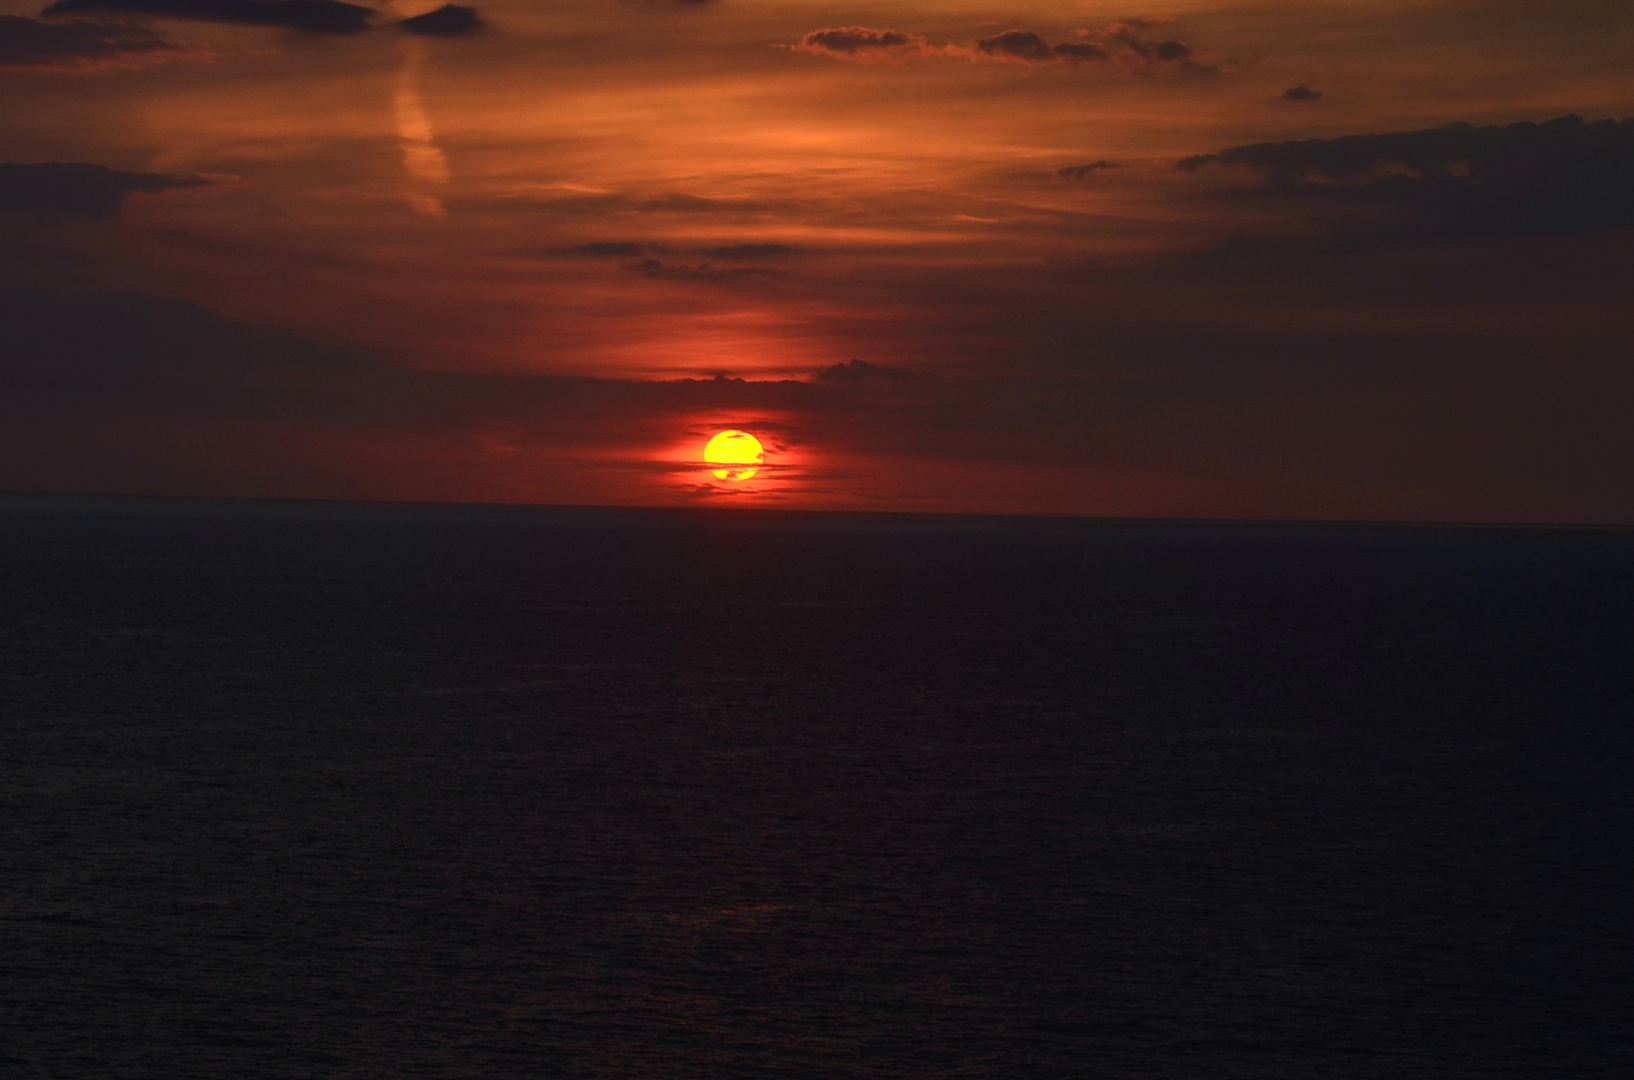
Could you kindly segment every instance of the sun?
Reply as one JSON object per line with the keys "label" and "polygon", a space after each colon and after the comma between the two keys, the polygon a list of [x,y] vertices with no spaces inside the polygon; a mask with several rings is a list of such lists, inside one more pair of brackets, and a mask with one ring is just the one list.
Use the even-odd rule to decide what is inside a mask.
{"label": "sun", "polygon": [[713,469],[716,478],[737,482],[748,480],[756,474],[764,456],[762,444],[751,434],[737,430],[726,430],[717,434],[709,440],[704,451],[704,461],[711,465],[723,465],[729,467]]}

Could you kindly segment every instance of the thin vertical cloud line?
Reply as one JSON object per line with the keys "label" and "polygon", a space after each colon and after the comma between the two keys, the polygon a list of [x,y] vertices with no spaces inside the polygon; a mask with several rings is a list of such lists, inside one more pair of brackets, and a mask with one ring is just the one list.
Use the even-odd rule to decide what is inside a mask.
{"label": "thin vertical cloud line", "polygon": [[446,217],[446,208],[435,190],[447,185],[451,176],[446,156],[435,143],[433,130],[424,109],[418,87],[420,70],[425,54],[425,42],[413,39],[404,42],[404,65],[400,74],[394,100],[396,120],[409,184],[406,193],[407,202],[415,212],[430,217]]}

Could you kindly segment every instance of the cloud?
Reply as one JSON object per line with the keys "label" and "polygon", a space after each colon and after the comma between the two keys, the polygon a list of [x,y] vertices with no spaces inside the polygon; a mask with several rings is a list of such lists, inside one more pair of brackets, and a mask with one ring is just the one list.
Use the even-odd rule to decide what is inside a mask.
{"label": "cloud", "polygon": [[976,48],[979,52],[991,57],[1013,59],[1031,63],[1050,63],[1057,59],[1055,52],[1044,38],[1030,30],[1012,29],[995,36],[978,41]]}
{"label": "cloud", "polygon": [[908,57],[969,59],[1020,63],[1030,65],[1068,65],[1103,64],[1128,72],[1149,72],[1167,68],[1214,74],[1220,69],[1202,60],[1190,44],[1149,33],[1168,20],[1149,19],[1120,22],[1097,31],[1077,30],[1078,40],[1053,44],[1036,31],[1019,27],[979,40],[971,47],[955,45],[932,46],[923,35],[853,26],[819,30],[807,34],[792,49],[837,59],[864,62],[899,62]]}
{"label": "cloud", "polygon": [[46,68],[64,70],[91,70],[145,62],[152,62],[203,51],[196,47],[167,42],[147,28],[123,23],[102,23],[80,20],[52,24],[21,16],[0,15],[0,67]]}
{"label": "cloud", "polygon": [[1085,63],[1108,60],[1111,56],[1107,51],[1095,45],[1081,42],[1071,43],[1064,42],[1054,46],[1052,52],[1065,63]]}
{"label": "cloud", "polygon": [[1062,61],[1069,63],[1104,59],[1125,70],[1138,73],[1147,73],[1166,68],[1200,74],[1216,74],[1221,70],[1190,45],[1161,31],[1172,20],[1152,18],[1131,20],[1112,24],[1095,31],[1080,29],[1075,33],[1085,43],[1077,45],[1065,43],[1055,46],[1055,51]]}
{"label": "cloud", "polygon": [[1634,223],[1634,120],[1587,122],[1575,115],[1544,122],[1475,128],[1465,124],[1408,132],[1242,146],[1182,160],[1178,167],[1189,172],[1220,165],[1245,167],[1262,175],[1257,194],[1304,200],[1364,200],[1395,205],[1416,215],[1407,235],[1471,238],[1539,233],[1569,233]]}
{"label": "cloud", "polygon": [[805,35],[793,48],[798,51],[840,59],[868,62],[899,61],[908,56],[926,53],[929,47],[927,39],[920,35],[855,26],[815,30]]}
{"label": "cloud", "polygon": [[7,331],[0,343],[0,380],[10,401],[106,403],[223,415],[249,415],[314,407],[317,398],[331,396],[338,387],[360,376],[378,378],[387,368],[362,354],[322,346],[284,331],[243,326],[189,302],[137,295],[64,300],[28,291],[0,290],[0,308]]}
{"label": "cloud", "polygon": [[[632,241],[596,241],[559,249],[560,254],[584,256],[633,258],[651,253],[663,253],[667,250],[664,246]],[[740,243],[707,248],[704,253],[714,258],[731,260],[760,259],[792,254],[794,249],[787,245],[776,243]],[[664,266],[651,258],[640,262],[628,264],[624,269],[650,276],[666,276],[685,271],[706,276],[737,271],[717,271],[705,264],[699,267]]]}
{"label": "cloud", "polygon": [[1095,33],[1082,32],[1086,36],[1094,37],[1104,42],[1120,45],[1135,55],[1149,61],[1184,61],[1191,57],[1194,51],[1190,46],[1176,39],[1168,38],[1155,39],[1146,32],[1171,21],[1167,19],[1137,19],[1110,25]]}
{"label": "cloud", "polygon": [[742,243],[740,244],[720,246],[709,249],[707,253],[715,258],[734,259],[752,259],[791,254],[794,250],[786,245],[775,243]]}
{"label": "cloud", "polygon": [[1081,181],[1090,180],[1095,174],[1107,171],[1121,169],[1122,165],[1118,162],[1107,160],[1100,160],[1093,162],[1076,165],[1062,166],[1056,170],[1056,174],[1059,178]]}
{"label": "cloud", "polygon": [[646,245],[633,242],[614,242],[602,241],[588,243],[564,249],[564,253],[574,255],[609,257],[631,257],[643,254],[648,250]]}
{"label": "cloud", "polygon": [[0,206],[55,212],[88,217],[111,217],[117,214],[124,199],[132,193],[204,187],[214,182],[206,178],[127,172],[87,163],[54,163],[32,164],[0,163]]}
{"label": "cloud", "polygon": [[1086,63],[1104,62],[1112,59],[1112,53],[1099,45],[1083,42],[1065,42],[1052,45],[1035,31],[1022,29],[1012,29],[992,37],[979,40],[974,48],[978,56],[992,59],[1009,60],[1030,64],[1047,64],[1062,63],[1070,65]]}
{"label": "cloud", "polygon": [[1323,93],[1313,89],[1306,84],[1302,83],[1283,91],[1283,98],[1290,101],[1303,102],[1319,100],[1323,97]]}
{"label": "cloud", "polygon": [[41,13],[48,17],[89,13],[105,13],[154,16],[205,22],[280,27],[311,33],[350,35],[368,30],[376,13],[374,9],[335,0],[58,0]]}
{"label": "cloud", "polygon": [[778,272],[760,268],[749,268],[743,267],[718,269],[705,262],[695,266],[687,264],[665,264],[654,258],[622,264],[619,268],[624,272],[655,279],[698,281],[729,281],[751,276],[771,275]]}
{"label": "cloud", "polygon": [[415,213],[428,217],[445,217],[447,210],[441,194],[451,179],[451,173],[446,156],[435,140],[432,126],[419,93],[419,70],[424,60],[425,42],[413,41],[407,46],[394,100],[394,108],[408,185],[404,193],[407,202]]}
{"label": "cloud", "polygon": [[820,383],[835,385],[857,384],[872,379],[881,379],[891,381],[915,380],[925,378],[922,374],[904,368],[878,365],[854,358],[847,363],[837,363],[816,373],[815,380]]}
{"label": "cloud", "polygon": [[400,21],[397,25],[406,32],[417,35],[446,37],[461,36],[478,30],[484,25],[475,8],[449,3],[435,10]]}

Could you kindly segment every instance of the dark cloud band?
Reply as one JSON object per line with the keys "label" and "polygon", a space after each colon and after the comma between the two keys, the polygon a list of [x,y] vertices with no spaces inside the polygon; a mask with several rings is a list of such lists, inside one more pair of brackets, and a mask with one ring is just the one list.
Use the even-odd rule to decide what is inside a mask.
{"label": "dark cloud band", "polygon": [[0,15],[0,67],[39,67],[84,68],[130,60],[161,57],[165,54],[185,51],[180,47],[165,41],[145,27],[122,24],[107,24],[76,20],[60,23],[45,22],[21,16]]}
{"label": "dark cloud band", "polygon": [[857,384],[876,379],[891,381],[914,380],[928,377],[904,368],[873,364],[869,362],[854,358],[847,363],[837,363],[817,372],[815,378],[816,382],[833,385]]}
{"label": "dark cloud band", "polygon": [[422,36],[453,37],[471,33],[482,28],[483,24],[475,8],[450,3],[429,12],[400,21],[397,25],[407,33]]}
{"label": "dark cloud band", "polygon": [[921,52],[928,46],[925,37],[887,29],[883,30],[854,26],[819,29],[808,33],[793,47],[797,50],[842,59],[888,59]]}
{"label": "dark cloud band", "polygon": [[369,30],[376,13],[374,9],[335,0],[58,0],[42,12],[48,17],[93,13],[143,15],[217,23],[279,27],[311,33],[349,35]]}
{"label": "dark cloud band", "polygon": [[1395,204],[1418,211],[1429,234],[1470,238],[1537,233],[1567,233],[1634,223],[1634,120],[1586,122],[1575,114],[1550,121],[1478,128],[1463,124],[1418,131],[1242,146],[1182,160],[1179,167],[1190,172],[1221,164],[1248,167],[1263,176],[1262,193],[1309,200],[1362,199]]}
{"label": "dark cloud band", "polygon": [[1122,168],[1119,162],[1107,160],[1101,160],[1077,165],[1062,166],[1056,170],[1056,175],[1061,178],[1080,181],[1089,180],[1097,174]]}
{"label": "dark cloud band", "polygon": [[1033,31],[1021,29],[1012,29],[992,37],[980,40],[977,44],[977,51],[989,56],[1002,57],[1036,63],[1049,63],[1057,58],[1049,43],[1042,37]]}
{"label": "dark cloud band", "polygon": [[187,177],[120,171],[89,163],[53,163],[31,164],[0,163],[0,206],[92,217],[111,217],[117,214],[125,198],[135,192],[152,192],[208,186],[212,181],[199,177]]}
{"label": "dark cloud band", "polygon": [[713,257],[727,259],[748,259],[765,258],[791,254],[794,250],[786,245],[775,243],[741,243],[710,248],[707,253]]}
{"label": "dark cloud band", "polygon": [[1133,20],[1094,31],[1078,30],[1080,40],[1054,43],[1031,29],[1015,28],[979,40],[971,47],[952,45],[933,47],[923,35],[855,26],[828,28],[810,32],[791,48],[836,59],[866,62],[892,62],[911,57],[1007,61],[1031,65],[1062,65],[1107,64],[1128,71],[1145,72],[1168,69],[1215,73],[1218,69],[1202,61],[1192,46],[1173,38],[1156,38],[1151,31],[1166,24],[1160,20]]}

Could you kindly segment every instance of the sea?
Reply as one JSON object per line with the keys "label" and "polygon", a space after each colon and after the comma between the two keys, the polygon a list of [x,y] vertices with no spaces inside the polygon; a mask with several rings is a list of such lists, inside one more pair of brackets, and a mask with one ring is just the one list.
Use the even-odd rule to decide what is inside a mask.
{"label": "sea", "polygon": [[713,510],[580,509],[9,496],[0,499],[0,1075],[9,1078],[1129,1078],[1274,1080],[1634,1076],[1634,532],[1623,530],[1128,521]]}

